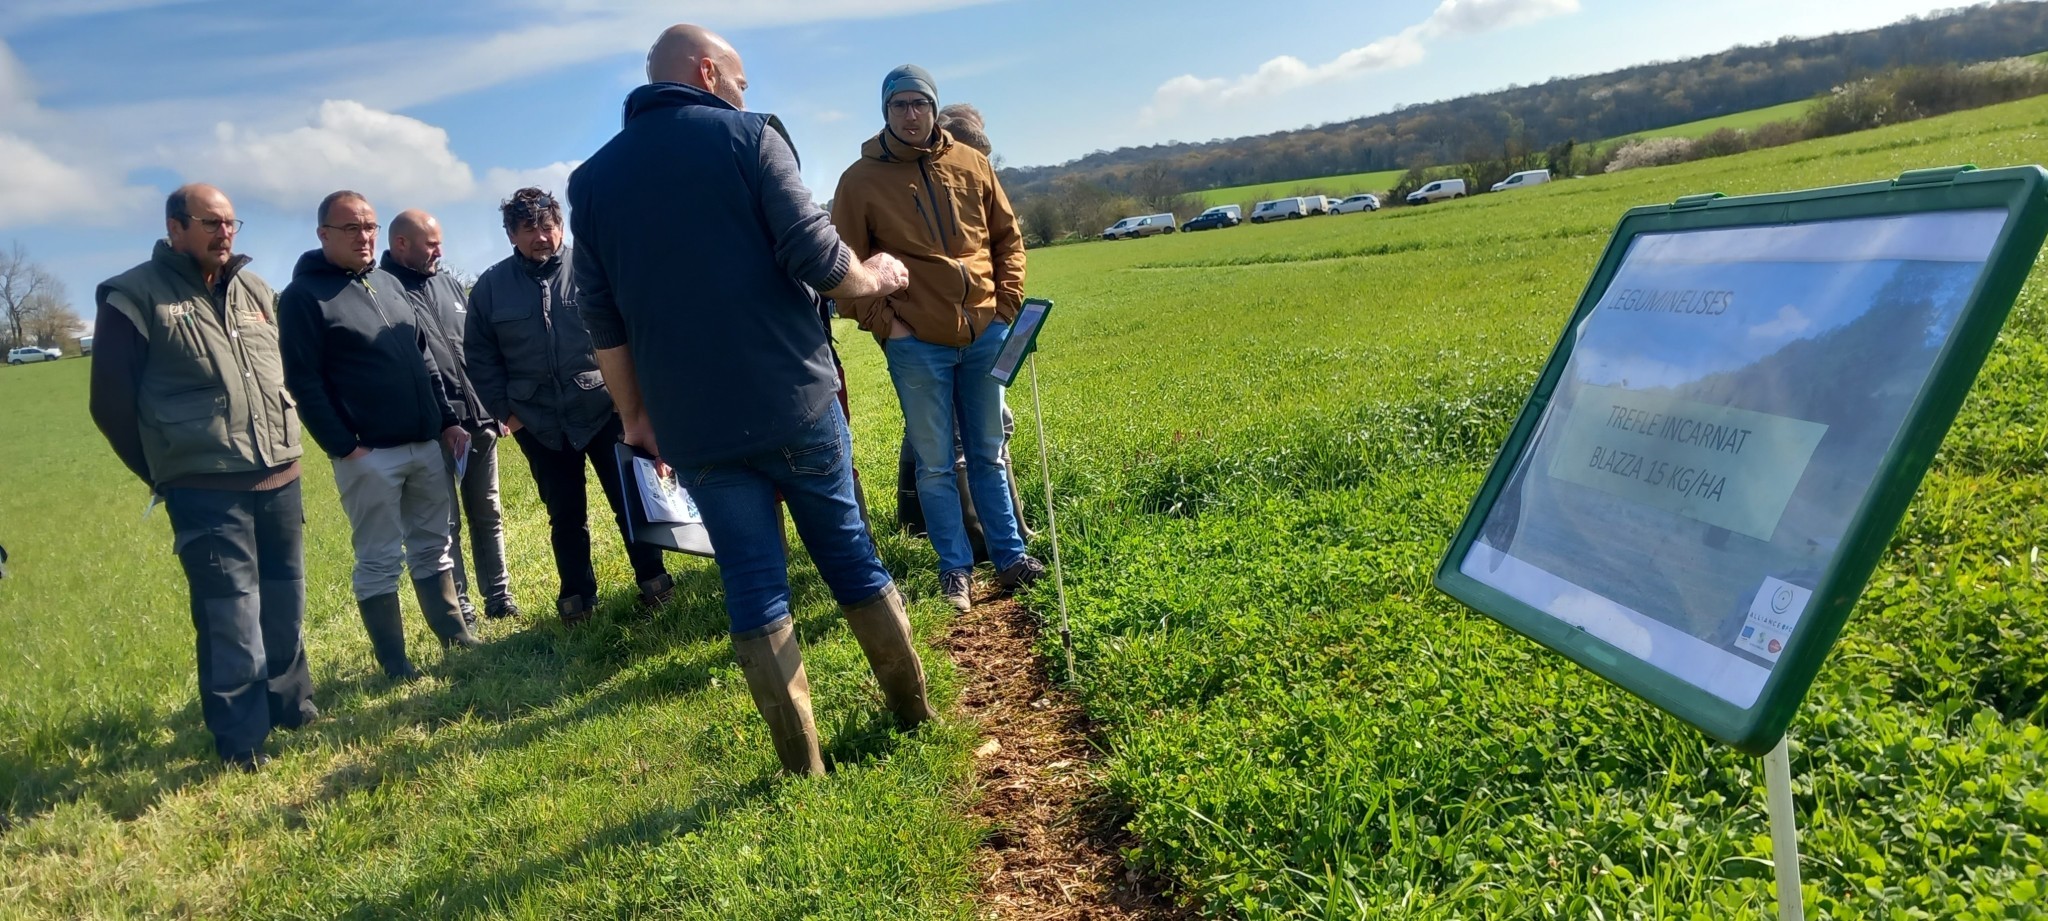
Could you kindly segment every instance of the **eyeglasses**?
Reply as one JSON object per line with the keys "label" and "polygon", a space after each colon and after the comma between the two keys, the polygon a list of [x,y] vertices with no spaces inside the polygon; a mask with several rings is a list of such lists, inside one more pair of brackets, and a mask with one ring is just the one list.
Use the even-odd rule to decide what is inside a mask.
{"label": "eyeglasses", "polygon": [[887,107],[895,114],[924,113],[930,112],[932,108],[932,103],[929,99],[921,98],[906,100],[895,100],[887,103]]}
{"label": "eyeglasses", "polygon": [[224,231],[231,235],[239,232],[244,227],[244,221],[237,219],[226,219],[196,218],[197,223],[206,231],[211,234],[219,234]]}
{"label": "eyeglasses", "polygon": [[338,225],[320,224],[324,228],[337,230],[349,235],[375,235],[380,228],[380,224],[373,222],[368,223],[352,223],[344,225]]}

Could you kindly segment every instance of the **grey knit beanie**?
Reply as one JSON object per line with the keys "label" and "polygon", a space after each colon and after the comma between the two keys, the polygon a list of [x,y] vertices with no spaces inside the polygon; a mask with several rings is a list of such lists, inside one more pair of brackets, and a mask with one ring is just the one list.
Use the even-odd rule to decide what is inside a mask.
{"label": "grey knit beanie", "polygon": [[882,98],[883,110],[886,118],[888,101],[896,94],[907,91],[919,92],[929,98],[935,111],[939,105],[934,81],[928,72],[919,66],[906,64],[891,70],[884,79],[882,86]]}

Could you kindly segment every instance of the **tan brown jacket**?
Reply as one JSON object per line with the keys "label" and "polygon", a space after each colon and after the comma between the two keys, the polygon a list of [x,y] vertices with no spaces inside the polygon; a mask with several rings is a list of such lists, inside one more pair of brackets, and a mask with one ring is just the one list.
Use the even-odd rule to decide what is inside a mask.
{"label": "tan brown jacket", "polygon": [[880,339],[887,339],[894,319],[901,319],[920,341],[963,348],[979,337],[996,318],[1013,321],[1023,300],[1025,251],[1016,216],[986,157],[937,129],[937,144],[929,150],[906,145],[885,130],[863,144],[862,157],[842,174],[832,204],[832,218],[843,240],[862,261],[878,251],[895,255],[909,268],[910,287],[894,296],[841,300],[840,312]]}

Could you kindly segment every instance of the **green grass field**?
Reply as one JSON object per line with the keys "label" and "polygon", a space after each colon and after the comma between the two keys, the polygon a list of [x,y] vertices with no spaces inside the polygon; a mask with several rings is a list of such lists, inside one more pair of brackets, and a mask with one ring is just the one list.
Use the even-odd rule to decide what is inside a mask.
{"label": "green grass field", "polygon": [[1697,138],[1724,128],[1747,131],[1767,123],[1801,119],[1814,105],[1814,100],[1800,100],[1792,102],[1709,118],[1602,140],[1594,143],[1602,147],[1619,144],[1628,140],[1657,137]]}
{"label": "green grass field", "polygon": [[[1352,221],[1309,221],[1032,254],[1030,290],[1059,302],[1039,361],[1084,699],[1101,729],[1108,791],[1138,837],[1133,859],[1215,918],[1756,918],[1773,912],[1760,767],[1433,592],[1429,575],[1623,209],[1705,191],[1762,192],[1884,178],[1918,167],[2048,160],[2048,98],[1748,154],[1584,179]],[[879,696],[813,574],[799,566],[802,631],[835,773],[819,782],[782,783],[722,638],[715,579],[705,565],[679,560],[684,597],[652,622],[631,616],[622,554],[600,535],[608,609],[593,627],[567,635],[548,622],[489,626],[490,645],[401,690],[379,682],[348,600],[345,530],[324,463],[309,469],[310,650],[328,722],[277,740],[274,769],[253,778],[216,773],[193,700],[189,626],[166,528],[104,448],[83,412],[86,361],[0,370],[0,405],[16,436],[0,441],[0,537],[17,557],[0,588],[0,619],[15,631],[0,674],[0,917],[439,917],[972,918],[971,732],[955,722],[907,739],[881,728]],[[2048,918],[2048,564],[2036,548],[2048,527],[2048,269],[2035,272],[1986,370],[1791,733],[1810,918]],[[866,335],[843,329],[859,458],[883,521],[899,424],[878,353]],[[519,600],[540,609],[551,589],[540,509],[514,451],[505,472]],[[928,548],[890,537],[884,554],[912,591],[921,635],[943,630]],[[1020,477],[1033,507],[1042,503],[1028,393],[1018,392]],[[927,651],[942,699],[959,684],[942,653]]]}
{"label": "green grass field", "polygon": [[1339,198],[1362,192],[1384,193],[1400,180],[1404,170],[1388,170],[1317,178],[1213,189],[1196,193],[1202,198],[1205,207],[1234,203],[1243,205],[1248,215],[1255,202],[1277,198],[1311,194],[1324,194]]}

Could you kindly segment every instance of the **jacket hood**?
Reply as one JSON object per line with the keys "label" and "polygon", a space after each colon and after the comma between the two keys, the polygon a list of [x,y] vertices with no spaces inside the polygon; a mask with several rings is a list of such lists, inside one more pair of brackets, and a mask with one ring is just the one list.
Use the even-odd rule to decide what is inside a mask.
{"label": "jacket hood", "polygon": [[350,272],[329,262],[321,249],[316,248],[301,255],[294,267],[292,275],[294,280],[311,277],[330,276],[352,280],[368,274],[376,268],[375,263],[359,272]]}
{"label": "jacket hood", "polygon": [[396,277],[401,283],[409,287],[418,285],[440,273],[424,273],[416,271],[404,265],[387,249],[383,254],[377,266]]}
{"label": "jacket hood", "polygon": [[911,145],[895,137],[886,127],[862,145],[862,158],[884,162],[913,162],[922,157],[937,157],[947,152],[956,143],[949,133],[943,129],[935,129],[936,141],[931,147],[919,147]]}
{"label": "jacket hood", "polygon": [[636,88],[627,96],[624,106],[624,120],[628,122],[639,115],[650,111],[695,106],[702,106],[737,111],[734,106],[710,92],[689,85],[674,83],[651,83]]}

